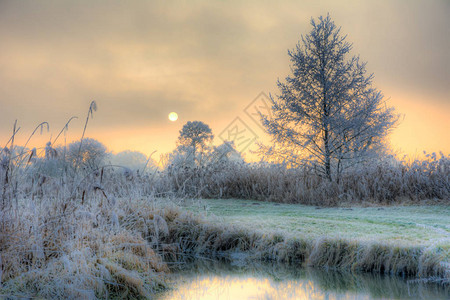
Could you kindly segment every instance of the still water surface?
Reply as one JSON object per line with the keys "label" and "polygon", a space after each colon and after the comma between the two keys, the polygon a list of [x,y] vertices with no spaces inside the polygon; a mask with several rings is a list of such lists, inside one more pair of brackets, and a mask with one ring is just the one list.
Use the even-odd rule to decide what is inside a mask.
{"label": "still water surface", "polygon": [[173,283],[173,289],[161,294],[156,298],[161,300],[178,299],[206,299],[210,300],[261,299],[346,299],[450,299],[449,287],[444,285],[416,282],[399,277],[370,274],[357,274],[311,269],[300,269],[278,264],[257,264],[247,265],[207,260],[209,261],[198,261],[184,265],[182,270],[174,271],[172,279]]}

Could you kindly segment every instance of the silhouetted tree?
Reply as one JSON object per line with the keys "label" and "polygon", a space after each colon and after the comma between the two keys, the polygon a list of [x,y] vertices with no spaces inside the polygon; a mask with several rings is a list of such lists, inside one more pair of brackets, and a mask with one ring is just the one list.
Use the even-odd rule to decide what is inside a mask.
{"label": "silhouetted tree", "polygon": [[271,95],[273,119],[262,115],[262,122],[278,148],[292,154],[293,149],[302,150],[303,158],[313,162],[317,167],[318,171],[331,181],[334,173],[338,178],[343,168],[365,159],[382,148],[384,138],[399,119],[393,109],[386,107],[381,92],[372,87],[373,74],[366,75],[366,63],[361,63],[357,55],[347,59],[347,55],[353,46],[345,41],[346,36],[340,36],[340,28],[337,28],[328,15],[326,18],[320,17],[318,22],[311,20],[312,30],[308,35],[302,37],[296,48],[288,53],[290,57],[292,75],[287,77],[285,82],[278,81],[278,87],[281,93],[275,100]]}
{"label": "silhouetted tree", "polygon": [[[207,147],[208,143],[212,142],[214,136],[213,136],[211,128],[206,124],[200,121],[188,121],[183,127],[180,131],[180,135],[178,139],[178,150],[182,152],[188,153],[190,155],[192,152],[193,163],[201,161],[201,157],[204,151]],[[197,160],[196,153],[200,153],[200,160]]]}

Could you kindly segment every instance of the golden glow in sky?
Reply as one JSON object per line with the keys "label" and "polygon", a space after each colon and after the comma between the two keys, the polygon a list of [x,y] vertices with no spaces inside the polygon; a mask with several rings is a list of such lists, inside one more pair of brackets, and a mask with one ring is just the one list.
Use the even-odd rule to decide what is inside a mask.
{"label": "golden glow in sky", "polygon": [[[41,147],[59,132],[71,116],[79,117],[70,124],[66,143],[80,138],[89,102],[95,99],[99,108],[88,125],[86,136],[97,139],[113,151],[136,150],[148,155],[156,149],[160,154],[173,150],[181,127],[188,121],[202,121],[211,127],[217,144],[221,143],[220,134],[238,117],[264,142],[268,140],[258,124],[248,118],[244,110],[261,91],[274,96],[278,95],[277,79],[283,80],[290,73],[288,49],[293,49],[303,34],[310,32],[310,18],[329,14],[353,46],[352,55],[360,55],[361,61],[367,61],[367,71],[375,74],[374,85],[384,94],[388,104],[404,115],[404,119],[391,135],[392,148],[411,155],[425,151],[450,153],[450,62],[449,55],[450,2],[446,0],[424,1],[417,0],[317,1],[217,1],[178,2],[146,1],[20,1],[0,0],[0,147],[8,141],[15,119],[21,128],[16,138],[17,143],[25,142],[36,125],[44,121],[50,123],[50,132],[32,138],[29,146]],[[173,114],[167,123],[167,112],[173,110],[179,114],[178,122]]]}

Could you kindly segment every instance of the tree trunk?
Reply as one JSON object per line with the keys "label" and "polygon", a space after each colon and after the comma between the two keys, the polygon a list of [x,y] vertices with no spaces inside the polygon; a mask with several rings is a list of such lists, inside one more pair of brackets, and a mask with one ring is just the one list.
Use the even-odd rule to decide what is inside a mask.
{"label": "tree trunk", "polygon": [[325,168],[326,176],[330,182],[331,180],[332,182],[331,171],[330,155],[329,142],[329,138],[328,125],[326,125],[325,128],[324,137],[325,155]]}
{"label": "tree trunk", "polygon": [[[323,86],[324,84],[323,90],[324,88],[323,95],[323,126],[324,134],[323,141],[324,139],[325,157],[325,170],[326,176],[330,182],[331,180],[332,182],[331,171],[331,165],[330,158],[331,156],[329,144],[329,125],[328,121],[329,113],[329,108],[327,105],[327,99],[325,81],[325,75],[323,75]],[[322,70],[323,74],[325,74],[325,70]]]}
{"label": "tree trunk", "polygon": [[194,141],[193,146],[193,158],[194,168],[196,165],[196,144]]}
{"label": "tree trunk", "polygon": [[322,52],[320,60],[321,60],[321,77],[323,103],[323,126],[324,134],[323,141],[324,139],[325,157],[325,171],[327,179],[331,182],[332,181],[331,172],[331,156],[329,144],[329,119],[328,121],[330,107],[328,106],[328,102],[327,92],[328,88],[327,85],[326,72],[325,68],[326,64],[325,54]]}

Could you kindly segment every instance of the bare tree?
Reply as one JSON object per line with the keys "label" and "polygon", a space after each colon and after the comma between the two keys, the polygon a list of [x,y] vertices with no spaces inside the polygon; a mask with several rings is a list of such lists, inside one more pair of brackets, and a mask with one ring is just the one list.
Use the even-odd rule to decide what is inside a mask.
{"label": "bare tree", "polygon": [[[178,139],[178,150],[185,153],[192,154],[194,165],[196,162],[201,163],[203,153],[208,146],[208,143],[212,142],[214,136],[213,136],[211,128],[206,124],[200,121],[188,121],[183,127],[180,131],[180,135]],[[198,152],[200,156],[197,160],[197,154]]]}
{"label": "bare tree", "polygon": [[392,108],[387,108],[381,92],[372,87],[373,74],[366,75],[366,62],[360,62],[358,55],[347,59],[352,46],[340,32],[328,15],[325,19],[320,16],[318,22],[311,20],[312,30],[308,35],[302,37],[296,48],[288,53],[290,57],[292,75],[287,77],[285,82],[278,81],[278,86],[281,93],[275,100],[271,95],[273,118],[262,117],[263,124],[279,149],[299,149],[303,158],[315,164],[319,172],[331,181],[334,175],[338,178],[343,168],[366,159],[381,149],[386,136],[399,119]]}

